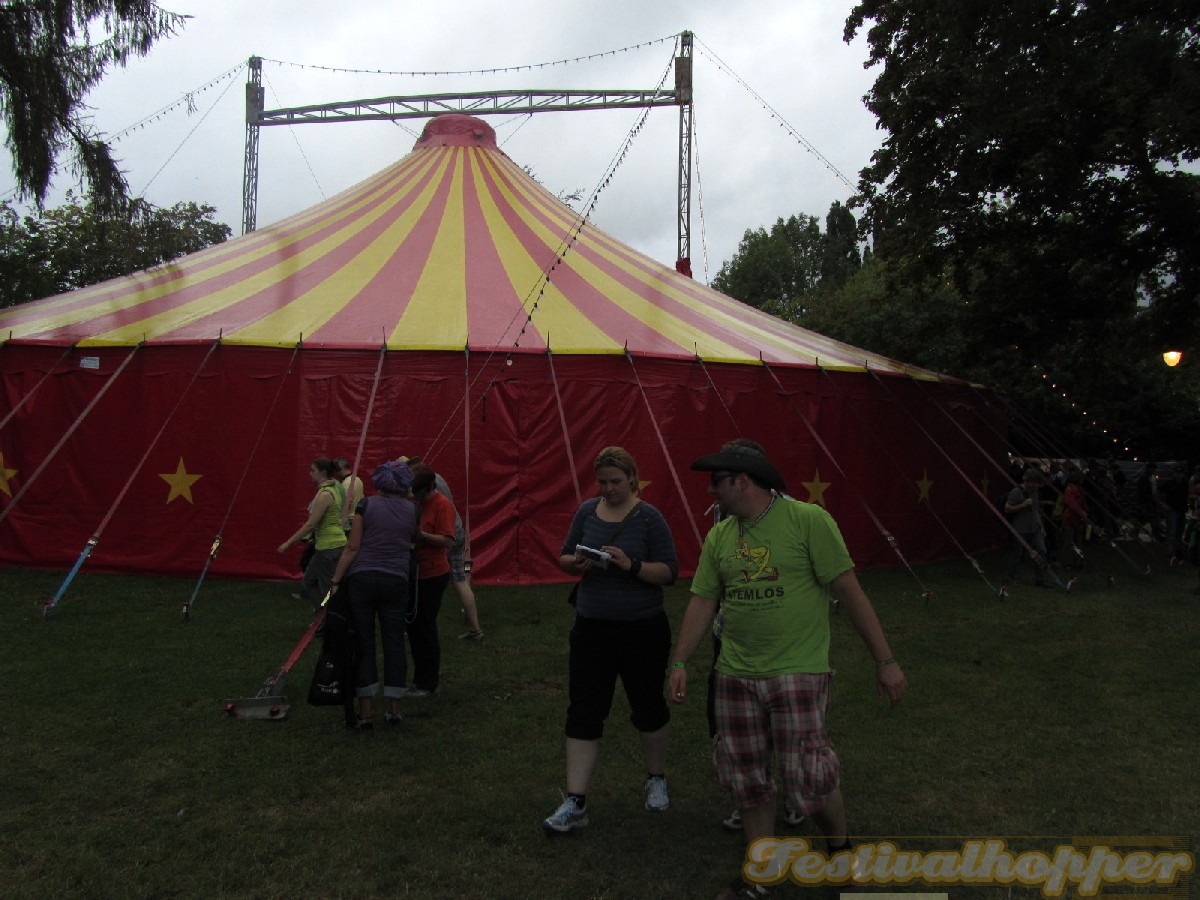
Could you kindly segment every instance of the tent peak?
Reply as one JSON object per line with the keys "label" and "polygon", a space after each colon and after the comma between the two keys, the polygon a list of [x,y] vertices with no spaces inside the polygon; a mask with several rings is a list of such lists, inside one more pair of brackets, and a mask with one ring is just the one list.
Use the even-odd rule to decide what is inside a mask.
{"label": "tent peak", "polygon": [[467,146],[497,149],[495,131],[491,126],[479,118],[457,113],[447,113],[432,118],[426,125],[413,149],[448,146]]}

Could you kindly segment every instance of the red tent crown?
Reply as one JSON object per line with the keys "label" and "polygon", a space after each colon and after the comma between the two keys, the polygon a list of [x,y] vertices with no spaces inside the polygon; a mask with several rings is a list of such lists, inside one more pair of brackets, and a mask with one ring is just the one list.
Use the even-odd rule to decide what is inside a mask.
{"label": "red tent crown", "polygon": [[426,125],[413,149],[448,146],[467,146],[497,149],[494,129],[484,121],[475,117],[457,113],[446,113],[433,118]]}

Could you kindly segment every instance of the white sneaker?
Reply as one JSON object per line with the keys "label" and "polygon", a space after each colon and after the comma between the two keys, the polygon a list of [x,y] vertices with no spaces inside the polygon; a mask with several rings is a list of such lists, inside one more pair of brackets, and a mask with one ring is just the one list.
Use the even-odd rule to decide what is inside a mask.
{"label": "white sneaker", "polygon": [[565,834],[588,825],[587,811],[578,807],[574,798],[566,796],[553,814],[542,821],[543,829],[550,833]]}
{"label": "white sneaker", "polygon": [[664,776],[655,776],[647,779],[645,783],[645,810],[653,812],[665,812],[669,806],[669,797]]}

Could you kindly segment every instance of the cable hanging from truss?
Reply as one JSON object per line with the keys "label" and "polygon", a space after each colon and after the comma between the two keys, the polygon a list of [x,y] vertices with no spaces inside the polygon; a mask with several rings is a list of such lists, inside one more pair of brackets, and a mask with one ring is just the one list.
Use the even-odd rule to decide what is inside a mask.
{"label": "cable hanging from truss", "polygon": [[716,53],[696,36],[694,39],[703,54],[723,72],[732,78],[750,94],[804,149],[815,156],[831,173],[853,191],[855,186],[836,166],[795,128],[739,75],[718,57]]}

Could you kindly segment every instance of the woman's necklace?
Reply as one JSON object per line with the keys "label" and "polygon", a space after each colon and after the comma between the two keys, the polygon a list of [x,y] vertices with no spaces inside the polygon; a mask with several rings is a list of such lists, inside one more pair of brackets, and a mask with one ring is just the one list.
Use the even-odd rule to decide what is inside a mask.
{"label": "woman's necklace", "polygon": [[772,490],[770,501],[760,514],[747,524],[740,516],[738,520],[739,546],[746,547],[745,537],[746,533],[758,524],[769,512],[773,506],[777,498],[778,494]]}

